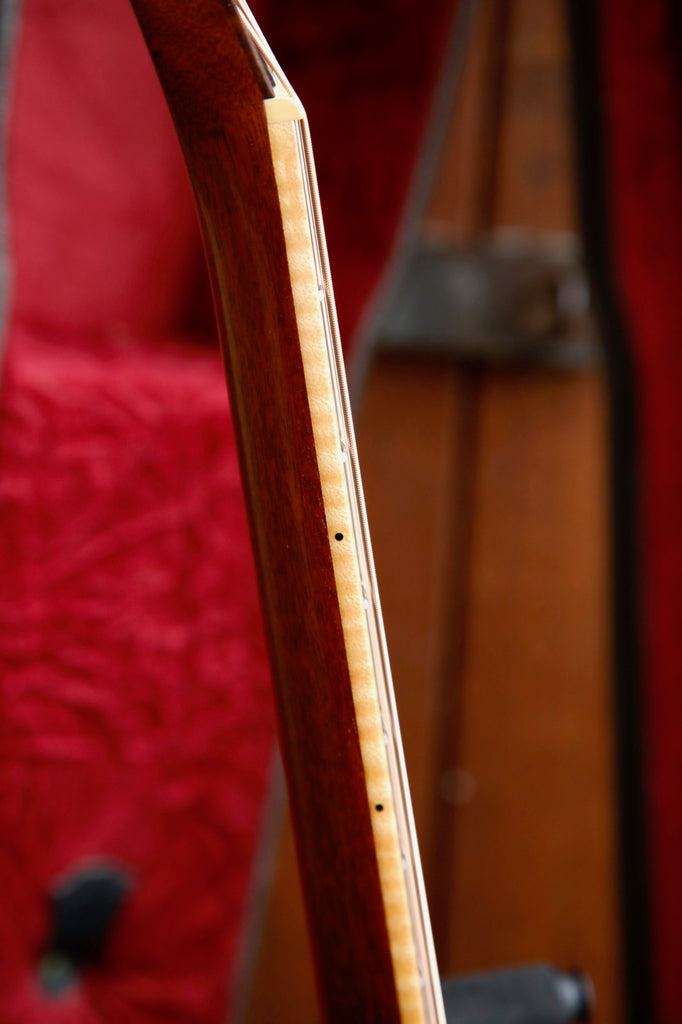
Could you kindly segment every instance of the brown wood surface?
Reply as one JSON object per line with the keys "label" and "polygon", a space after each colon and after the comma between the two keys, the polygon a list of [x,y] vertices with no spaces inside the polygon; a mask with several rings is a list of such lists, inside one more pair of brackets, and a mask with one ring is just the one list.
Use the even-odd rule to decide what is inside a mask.
{"label": "brown wood surface", "polygon": [[612,711],[609,687],[609,630],[606,587],[605,396],[600,375],[488,374],[481,387],[474,496],[462,715],[457,740],[457,768],[469,781],[467,799],[460,801],[450,895],[451,938],[445,961],[450,970],[465,971],[532,960],[547,960],[565,968],[578,965],[591,972],[599,998],[596,1022],[618,1022],[618,951],[612,763]]}
{"label": "brown wood surface", "polygon": [[495,205],[499,141],[499,124],[503,101],[502,91],[505,47],[507,42],[510,0],[486,0],[477,6],[466,48],[460,79],[453,102],[446,142],[428,205],[425,228],[430,236],[454,240],[463,244],[474,243],[482,230],[490,226]]}
{"label": "brown wood surface", "polygon": [[[462,638],[463,660],[450,684],[461,696],[459,720],[440,743],[440,752],[450,750],[450,768],[441,757],[441,797],[458,805],[455,827],[441,830],[440,852],[447,864],[432,895],[445,926],[437,929],[441,969],[453,973],[543,958],[564,967],[580,965],[592,975],[597,992],[596,1022],[615,1024],[621,1019],[621,995],[613,737],[614,719],[610,686],[608,596],[606,393],[600,369],[566,376],[544,372],[508,373],[482,370],[463,464],[458,468],[471,526],[466,601],[450,625]],[[567,46],[562,4],[540,0],[511,0],[507,9],[508,33],[497,76],[480,54],[495,51],[494,2],[482,5],[464,75],[469,91],[499,89],[498,134],[483,152],[495,155],[492,169],[481,155],[477,165],[486,182],[477,191],[494,195],[489,221],[461,209],[467,193],[456,189],[445,207],[447,164],[430,208],[428,230],[446,234],[449,213],[453,239],[462,239],[462,224],[477,224],[479,231],[522,230],[526,242],[575,231],[575,197],[568,111]],[[453,154],[475,139],[462,114],[449,150]]]}
{"label": "brown wood surface", "polygon": [[559,0],[513,0],[510,7],[508,45],[503,62],[497,180],[491,222],[496,230],[521,227],[527,237],[541,233],[576,231],[577,221],[576,198],[573,174],[572,133],[570,127],[570,85],[568,73],[568,40],[563,3]]}
{"label": "brown wood surface", "polygon": [[208,257],[272,665],[281,742],[314,949],[323,1017],[331,1022],[397,1021],[399,1017],[343,638],[289,277],[287,258],[263,106],[264,84],[231,6],[216,0],[134,0],[133,4],[166,94],[194,187]]}

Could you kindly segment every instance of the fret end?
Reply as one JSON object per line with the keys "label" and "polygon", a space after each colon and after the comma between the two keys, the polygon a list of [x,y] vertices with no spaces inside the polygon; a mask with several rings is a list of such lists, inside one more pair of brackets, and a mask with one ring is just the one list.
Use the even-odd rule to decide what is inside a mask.
{"label": "fret end", "polygon": [[264,101],[266,115],[266,119],[269,124],[284,123],[304,119],[305,113],[303,108],[298,99],[287,96],[275,96]]}

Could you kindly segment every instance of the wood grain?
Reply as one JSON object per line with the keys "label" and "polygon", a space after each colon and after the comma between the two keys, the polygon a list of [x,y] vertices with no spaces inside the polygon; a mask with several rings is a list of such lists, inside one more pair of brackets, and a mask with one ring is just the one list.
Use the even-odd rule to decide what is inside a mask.
{"label": "wood grain", "polygon": [[533,960],[547,960],[565,968],[579,966],[591,972],[598,995],[596,1022],[618,1022],[618,925],[612,723],[607,582],[605,393],[602,378],[592,373],[570,377],[543,373],[490,375],[481,383],[466,640],[461,716],[453,747],[453,766],[469,780],[468,795],[459,802],[455,844],[452,851],[449,914],[452,926],[443,968],[459,972]]}
{"label": "wood grain", "polygon": [[572,133],[570,129],[570,83],[568,71],[568,39],[562,4],[555,0],[513,0],[510,11],[508,43],[503,61],[497,179],[492,221],[497,230],[522,227],[527,238],[541,233],[577,231],[576,193],[573,177]]}
{"label": "wood grain", "polygon": [[266,87],[230,5],[216,0],[132,0],[171,110],[194,188],[210,270],[271,657],[281,740],[314,949],[323,1018],[332,1022],[399,1021],[399,1015],[345,649],[290,282],[284,237],[263,104]]}
{"label": "wood grain", "polygon": [[455,97],[446,140],[425,216],[425,230],[430,237],[470,244],[476,242],[481,231],[489,229],[495,204],[498,172],[499,122],[503,105],[503,57],[507,40],[510,0],[487,0],[477,4]]}
{"label": "wood grain", "polygon": [[316,265],[313,239],[308,219],[302,159],[302,127],[295,121],[269,124],[270,141],[282,215],[286,245],[324,509],[344,638],[350,682],[386,922],[401,1020],[404,1024],[419,1024],[425,1020],[424,996],[433,982],[428,976],[428,966],[425,962],[421,974],[403,862],[415,856],[404,827],[399,827],[400,789],[390,773],[387,730],[393,727],[382,713],[378,689],[377,663],[370,638],[368,616],[373,587],[370,579],[361,577],[358,548],[363,538],[356,534],[351,505],[356,499],[351,494],[347,468],[355,447],[350,435],[345,441],[345,429],[335,405],[331,368],[332,355],[328,350],[320,291],[324,289]]}

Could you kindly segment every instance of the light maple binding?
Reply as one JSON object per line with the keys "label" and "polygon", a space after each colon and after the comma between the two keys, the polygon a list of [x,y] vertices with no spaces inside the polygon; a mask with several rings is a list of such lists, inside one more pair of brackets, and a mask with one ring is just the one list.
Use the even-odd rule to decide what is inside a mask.
{"label": "light maple binding", "polygon": [[392,1021],[431,1024],[445,1020],[430,932],[371,557],[305,114],[245,5],[206,0],[132,0],[164,89],[193,183],[209,265],[271,657],[281,739],[323,1015],[329,1022]]}

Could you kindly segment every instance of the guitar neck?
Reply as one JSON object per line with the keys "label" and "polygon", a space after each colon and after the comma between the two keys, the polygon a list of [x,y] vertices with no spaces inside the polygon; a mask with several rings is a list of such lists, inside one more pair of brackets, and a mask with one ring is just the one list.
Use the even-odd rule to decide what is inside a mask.
{"label": "guitar neck", "polygon": [[388,1021],[434,1024],[444,1019],[372,561],[306,116],[245,4],[224,4],[217,0],[132,0],[173,115],[196,195],[213,288],[272,667],[280,734],[323,1015],[332,1022]]}

